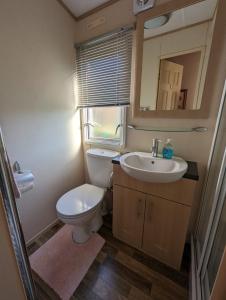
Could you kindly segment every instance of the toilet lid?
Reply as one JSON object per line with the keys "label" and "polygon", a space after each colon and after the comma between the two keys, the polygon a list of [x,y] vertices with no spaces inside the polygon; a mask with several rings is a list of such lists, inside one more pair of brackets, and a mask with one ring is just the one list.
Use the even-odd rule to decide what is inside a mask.
{"label": "toilet lid", "polygon": [[72,190],[71,190],[62,196],[58,201],[56,205],[56,209],[59,214],[64,216],[65,217],[71,217],[85,213],[97,206],[103,198],[104,194],[104,189],[89,184],[85,184],[83,185],[78,187]]}

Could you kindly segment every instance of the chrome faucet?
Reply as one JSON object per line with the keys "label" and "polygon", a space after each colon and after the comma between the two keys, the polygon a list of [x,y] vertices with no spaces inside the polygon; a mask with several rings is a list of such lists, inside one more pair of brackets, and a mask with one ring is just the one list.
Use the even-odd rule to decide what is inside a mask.
{"label": "chrome faucet", "polygon": [[158,156],[158,152],[159,144],[161,141],[160,139],[154,138],[152,141],[152,155],[153,157],[157,157]]}

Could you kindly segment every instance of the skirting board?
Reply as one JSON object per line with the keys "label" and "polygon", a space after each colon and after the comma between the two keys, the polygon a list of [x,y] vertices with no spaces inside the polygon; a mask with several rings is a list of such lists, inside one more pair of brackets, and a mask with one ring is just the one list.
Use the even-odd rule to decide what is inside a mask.
{"label": "skirting board", "polygon": [[29,246],[38,238],[44,233],[50,229],[52,227],[59,222],[59,219],[56,218],[56,219],[44,228],[38,233],[28,241],[26,243],[27,248]]}

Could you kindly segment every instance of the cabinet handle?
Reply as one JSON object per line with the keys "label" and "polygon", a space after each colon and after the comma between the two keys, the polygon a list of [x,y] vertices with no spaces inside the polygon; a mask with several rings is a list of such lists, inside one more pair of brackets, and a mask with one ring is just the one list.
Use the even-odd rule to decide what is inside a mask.
{"label": "cabinet handle", "polygon": [[142,214],[142,199],[138,199],[137,212],[137,218],[140,218]]}

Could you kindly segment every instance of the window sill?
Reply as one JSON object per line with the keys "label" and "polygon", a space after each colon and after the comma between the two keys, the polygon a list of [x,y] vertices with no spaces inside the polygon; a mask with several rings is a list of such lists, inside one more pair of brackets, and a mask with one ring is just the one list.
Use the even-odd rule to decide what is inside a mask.
{"label": "window sill", "polygon": [[123,147],[123,144],[120,143],[120,141],[107,140],[101,139],[100,140],[96,139],[88,139],[90,140],[85,140],[84,143],[90,145],[88,144],[95,145],[109,146],[115,149],[119,149],[119,148]]}

